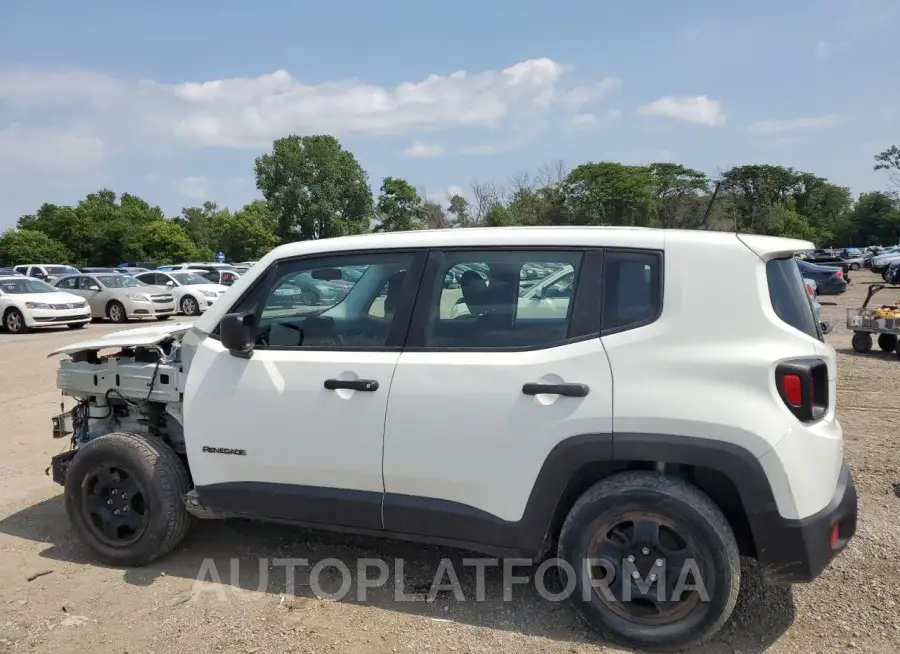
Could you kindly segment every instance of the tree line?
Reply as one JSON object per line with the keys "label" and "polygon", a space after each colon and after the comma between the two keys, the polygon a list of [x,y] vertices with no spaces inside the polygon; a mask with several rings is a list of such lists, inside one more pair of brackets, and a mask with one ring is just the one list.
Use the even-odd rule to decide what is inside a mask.
{"label": "tree line", "polygon": [[569,170],[560,162],[517,174],[504,184],[473,182],[466,196],[455,194],[445,204],[431,199],[405,179],[385,177],[374,196],[368,176],[354,155],[330,135],[291,136],[274,141],[272,149],[254,160],[255,183],[263,198],[233,211],[210,201],[183,209],[179,217],[167,217],[162,209],[134,195],[103,189],[68,207],[45,203],[32,214],[19,217],[16,227],[0,235],[0,265],[40,262],[104,265],[136,261],[160,264],[194,260],[210,260],[220,251],[231,261],[255,260],[281,243],[369,232],[487,226],[617,225],[736,231],[803,238],[823,247],[898,243],[900,236],[900,148],[893,146],[874,156],[873,169],[885,171],[893,189],[865,192],[854,198],[850,190],[812,173],[769,164],[735,166],[714,177],[674,162],[635,165],[610,162],[588,162]]}

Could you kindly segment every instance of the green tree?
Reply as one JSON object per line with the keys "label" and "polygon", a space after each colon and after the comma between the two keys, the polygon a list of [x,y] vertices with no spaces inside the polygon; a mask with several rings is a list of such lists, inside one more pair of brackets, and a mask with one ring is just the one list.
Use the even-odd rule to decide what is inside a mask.
{"label": "green tree", "polygon": [[216,250],[224,253],[230,261],[247,261],[259,259],[276,246],[278,242],[271,220],[264,202],[257,201],[249,204],[233,214],[226,212],[217,213],[214,229],[217,236]]}
{"label": "green tree", "polygon": [[275,141],[271,152],[258,157],[255,162],[256,183],[277,221],[276,233],[282,242],[324,238],[366,232],[373,214],[373,201],[367,175],[352,153],[343,149],[336,138],[326,135],[302,136],[292,135]]}
{"label": "green tree", "polygon": [[656,204],[657,216],[660,226],[668,228],[675,227],[698,227],[703,212],[698,212],[701,204],[696,200],[709,191],[710,180],[706,174],[676,163],[652,163],[648,166],[651,183],[652,194]]}
{"label": "green tree", "polygon": [[7,266],[12,266],[31,263],[53,263],[64,264],[72,261],[72,253],[61,243],[51,238],[42,232],[28,229],[9,229],[0,238],[0,264]]}
{"label": "green tree", "polygon": [[900,202],[895,195],[883,192],[877,191],[861,194],[838,234],[842,242],[850,243],[864,246],[875,244],[887,245],[900,242]]}
{"label": "green tree", "polygon": [[469,204],[465,197],[458,194],[453,194],[449,199],[449,205],[447,212],[452,218],[452,226],[457,227],[467,227],[471,226],[471,220]]}
{"label": "green tree", "polygon": [[140,253],[139,260],[148,260],[158,264],[179,263],[197,258],[197,247],[188,236],[182,225],[172,220],[155,220],[143,226],[138,235],[138,241],[140,245]]}
{"label": "green tree", "polygon": [[798,177],[793,169],[775,165],[747,165],[733,167],[724,173],[722,179],[723,190],[731,195],[740,218],[739,230],[762,234],[770,234],[774,230],[782,202],[788,198],[796,188]]}
{"label": "green tree", "polygon": [[882,170],[886,171],[892,184],[900,191],[900,149],[897,145],[892,145],[874,157],[875,161],[874,170],[878,171]]}
{"label": "green tree", "polygon": [[566,199],[569,209],[571,223],[582,225],[618,225],[645,226],[650,224],[653,210],[652,183],[649,168],[641,166],[633,166],[612,162],[585,163],[570,172],[564,183]]}
{"label": "green tree", "polygon": [[216,231],[216,223],[230,216],[230,212],[226,209],[220,209],[216,203],[211,201],[207,201],[198,207],[186,207],[182,209],[181,216],[173,220],[180,224],[189,238],[197,247],[199,252],[203,253],[202,259],[210,259],[218,250],[218,235]]}
{"label": "green tree", "polygon": [[374,228],[377,232],[417,230],[423,228],[424,224],[422,212],[423,202],[417,191],[405,180],[399,178],[387,177],[383,180],[376,206],[376,213],[379,224]]}

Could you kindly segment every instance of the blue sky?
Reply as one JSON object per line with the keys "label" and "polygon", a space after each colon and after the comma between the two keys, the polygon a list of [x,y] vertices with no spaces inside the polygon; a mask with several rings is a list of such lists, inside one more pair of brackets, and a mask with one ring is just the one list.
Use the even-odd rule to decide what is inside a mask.
{"label": "blue sky", "polygon": [[402,176],[440,202],[450,190],[466,192],[473,180],[503,182],[518,172],[560,160],[570,167],[586,161],[615,160],[630,163],[676,160],[710,173],[741,163],[778,163],[812,171],[859,191],[886,187],[884,175],[872,171],[872,156],[900,138],[900,87],[897,83],[899,4],[894,0],[759,0],[752,2],[633,0],[486,1],[336,0],[326,3],[295,0],[125,3],[108,0],[0,2],[0,230],[45,202],[72,203],[101,186],[136,193],[175,216],[182,207],[210,199],[234,208],[256,197],[252,162],[275,138],[290,133],[334,133],[368,171],[374,191],[385,175]]}

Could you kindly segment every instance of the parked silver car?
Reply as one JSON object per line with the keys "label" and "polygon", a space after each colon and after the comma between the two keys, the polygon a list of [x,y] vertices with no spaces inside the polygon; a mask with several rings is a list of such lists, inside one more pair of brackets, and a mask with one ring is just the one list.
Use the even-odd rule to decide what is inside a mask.
{"label": "parked silver car", "polygon": [[66,276],[55,281],[53,285],[67,292],[86,298],[90,306],[92,318],[108,318],[113,322],[124,322],[130,319],[155,318],[159,320],[165,320],[175,313],[175,303],[173,294],[169,288],[148,285],[128,275],[114,273],[93,275],[83,274]]}

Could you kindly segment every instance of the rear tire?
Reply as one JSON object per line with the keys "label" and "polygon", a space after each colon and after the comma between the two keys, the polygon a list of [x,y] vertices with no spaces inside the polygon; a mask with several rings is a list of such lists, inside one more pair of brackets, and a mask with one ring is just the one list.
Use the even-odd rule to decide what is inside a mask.
{"label": "rear tire", "polygon": [[858,263],[852,263],[849,265],[849,269],[852,271],[854,271],[859,270],[860,266]]}
{"label": "rear tire", "polygon": [[109,434],[96,438],[80,448],[70,465],[65,482],[65,503],[68,516],[80,540],[104,563],[116,566],[143,566],[167,554],[183,539],[191,523],[191,517],[183,504],[183,496],[190,488],[188,473],[182,461],[168,445],[156,438],[128,432]]}
{"label": "rear tire", "polygon": [[[566,518],[560,534],[558,556],[576,572],[572,601],[589,624],[609,640],[635,649],[668,650],[688,649],[715,636],[727,622],[736,604],[740,585],[740,564],[738,547],[730,525],[718,506],[703,492],[683,480],[644,470],[615,474],[594,485],[579,498]],[[636,568],[644,583],[659,569],[643,598],[631,577]],[[586,559],[603,559],[604,580],[597,580]],[[684,588],[685,579],[706,589],[709,601],[700,594]],[[564,566],[561,572],[568,589],[571,585]],[[675,601],[659,603],[660,592],[665,599]],[[678,593],[679,581],[685,593]]]}
{"label": "rear tire", "polygon": [[855,351],[861,354],[867,354],[872,350],[873,344],[872,334],[866,332],[855,332],[852,338],[851,344],[854,350]]}
{"label": "rear tire", "polygon": [[898,341],[898,337],[892,334],[879,334],[877,341],[878,345],[881,351],[886,352],[891,352],[897,345]]}

